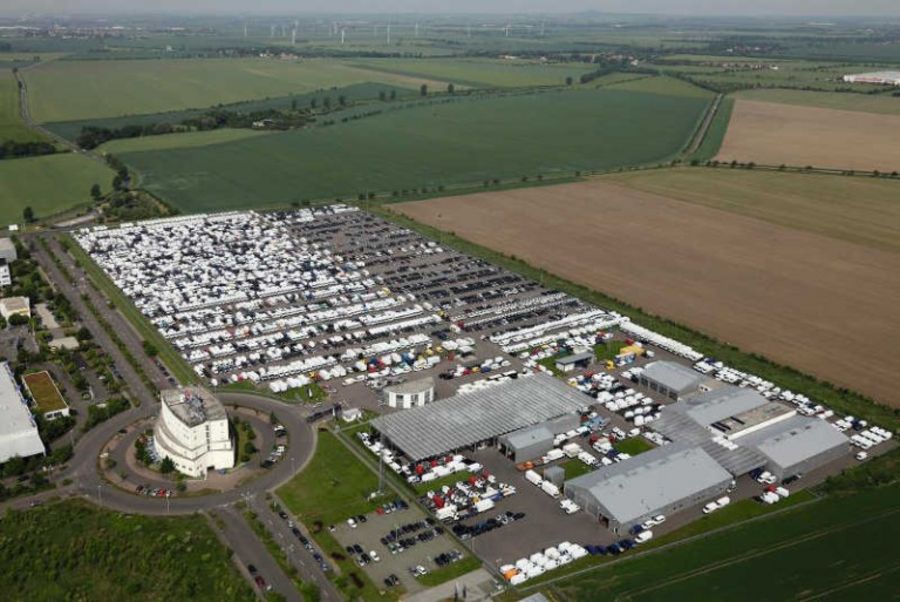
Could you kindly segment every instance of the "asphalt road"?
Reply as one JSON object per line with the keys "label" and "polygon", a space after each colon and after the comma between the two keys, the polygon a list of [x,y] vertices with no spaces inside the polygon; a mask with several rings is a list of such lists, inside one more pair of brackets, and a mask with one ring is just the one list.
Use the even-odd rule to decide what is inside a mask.
{"label": "asphalt road", "polygon": [[[221,519],[221,526],[216,526],[220,531],[237,557],[246,568],[250,565],[255,566],[260,576],[277,592],[285,596],[286,600],[294,602],[302,602],[302,598],[287,575],[283,571],[268,551],[239,511],[232,507],[224,507],[210,514]],[[254,589],[259,593],[259,588],[253,583]]]}

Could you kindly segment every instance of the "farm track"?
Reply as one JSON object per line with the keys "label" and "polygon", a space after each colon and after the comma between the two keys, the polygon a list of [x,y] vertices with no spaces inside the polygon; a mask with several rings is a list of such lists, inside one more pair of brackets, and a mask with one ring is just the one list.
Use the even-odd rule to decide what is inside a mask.
{"label": "farm track", "polygon": [[725,95],[718,93],[706,113],[702,122],[687,148],[681,155],[683,157],[689,157],[695,153],[700,147],[706,138],[710,127],[718,112]]}

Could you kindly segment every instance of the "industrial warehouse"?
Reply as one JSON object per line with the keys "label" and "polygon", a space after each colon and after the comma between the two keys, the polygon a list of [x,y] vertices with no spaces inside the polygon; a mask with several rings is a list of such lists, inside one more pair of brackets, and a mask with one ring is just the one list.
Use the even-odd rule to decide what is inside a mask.
{"label": "industrial warehouse", "polygon": [[435,402],[429,405],[377,418],[372,421],[372,427],[381,434],[388,444],[401,450],[412,462],[483,444],[490,444],[498,437],[525,427],[567,414],[573,414],[586,405],[580,395],[554,378],[543,374],[514,379],[502,385]]}
{"label": "industrial warehouse", "polygon": [[[353,207],[340,204],[278,213],[239,212],[171,218],[110,229],[101,226],[79,231],[75,237],[208,385],[262,386],[275,396],[318,387],[335,405],[311,409],[309,423],[329,418],[340,405],[346,418],[337,424],[377,459],[378,469],[406,483],[426,513],[463,542],[477,538],[476,554],[515,585],[589,554],[617,554],[735,502],[773,504],[791,495],[790,488],[811,486],[866,456],[852,456],[850,447],[884,449],[892,434],[832,410],[758,376],[741,371],[629,319],[440,244]],[[164,405],[157,427],[157,451],[173,458],[180,471],[196,477],[234,462],[225,413],[207,405],[178,419],[179,396]],[[219,424],[214,451],[201,436],[211,422]],[[361,528],[356,515],[352,527],[336,526],[342,544]],[[398,543],[385,539],[383,555],[399,556]],[[547,552],[542,563],[522,553]]]}

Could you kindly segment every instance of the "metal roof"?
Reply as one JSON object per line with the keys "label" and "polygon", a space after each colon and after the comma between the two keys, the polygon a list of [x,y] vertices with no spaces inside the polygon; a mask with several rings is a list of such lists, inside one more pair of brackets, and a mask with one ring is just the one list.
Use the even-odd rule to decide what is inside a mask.
{"label": "metal roof", "polygon": [[8,364],[0,362],[0,463],[14,456],[25,457],[44,453],[44,447],[31,413],[15,381]]}
{"label": "metal roof", "polygon": [[502,436],[501,441],[509,447],[517,451],[538,443],[549,442],[552,446],[552,441],[557,434],[576,428],[580,423],[579,417],[572,414],[567,414],[530,427],[526,427]]}
{"label": "metal roof", "polygon": [[566,356],[555,360],[555,363],[564,365],[576,363],[587,360],[594,360],[594,353],[589,351],[578,353]]}
{"label": "metal roof", "polygon": [[687,498],[709,488],[727,485],[733,478],[702,449],[688,445],[673,443],[644,453],[619,463],[608,466],[566,482],[565,487],[582,489],[589,493],[604,510],[603,514],[621,524],[626,524]]}
{"label": "metal roof", "polygon": [[765,405],[769,402],[755,390],[727,385],[706,392],[693,395],[670,406],[674,410],[684,412],[699,424],[704,427],[731,417],[736,416]]}
{"label": "metal roof", "polygon": [[703,378],[701,375],[690,368],[676,362],[664,361],[656,361],[650,363],[645,366],[642,376],[654,381],[670,390],[680,393],[696,388],[702,382]]}
{"label": "metal roof", "polygon": [[395,385],[392,385],[384,388],[385,392],[399,395],[412,394],[417,394],[425,392],[434,388],[434,379],[430,376],[425,378],[406,382]]}
{"label": "metal roof", "polygon": [[435,456],[489,439],[569,413],[574,413],[587,404],[584,395],[553,377],[543,374],[535,374],[429,404],[376,418],[371,425],[414,461]]}
{"label": "metal roof", "polygon": [[849,449],[849,439],[825,420],[797,416],[788,419],[744,436],[740,440],[741,445],[755,449],[781,467],[789,467],[819,454],[842,446]]}

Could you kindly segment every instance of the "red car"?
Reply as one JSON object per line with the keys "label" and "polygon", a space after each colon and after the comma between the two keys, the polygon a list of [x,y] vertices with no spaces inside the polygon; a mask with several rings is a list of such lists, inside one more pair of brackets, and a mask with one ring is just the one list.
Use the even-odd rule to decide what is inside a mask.
{"label": "red car", "polygon": [[256,584],[259,589],[265,591],[269,591],[271,588],[262,576],[257,575],[254,579]]}

